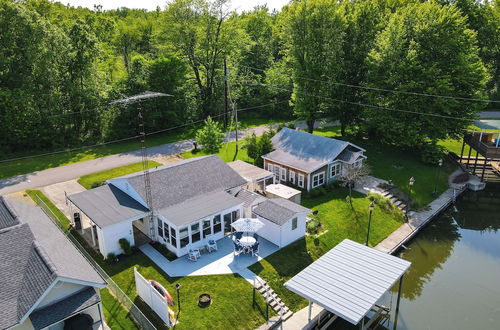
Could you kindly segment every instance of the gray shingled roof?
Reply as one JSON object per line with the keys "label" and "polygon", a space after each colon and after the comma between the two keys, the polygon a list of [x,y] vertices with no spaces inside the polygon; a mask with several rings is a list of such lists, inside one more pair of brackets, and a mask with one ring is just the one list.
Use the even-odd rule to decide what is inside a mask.
{"label": "gray shingled roof", "polygon": [[100,297],[93,288],[88,287],[56,303],[52,304],[34,312],[30,315],[30,319],[34,328],[37,329],[42,329],[82,311],[96,304],[100,301]]}
{"label": "gray shingled roof", "polygon": [[4,197],[0,196],[0,230],[4,228],[10,227],[15,225],[19,223],[19,221],[12,210],[10,208],[7,204],[4,199]]}
{"label": "gray shingled roof", "polygon": [[288,200],[281,198],[273,198],[265,201],[259,204],[253,209],[253,213],[279,225],[283,225],[285,223],[297,214],[303,212],[308,213],[312,212],[310,210],[298,204]]}
{"label": "gray shingled roof", "polygon": [[[215,191],[223,191],[246,184],[246,180],[232,169],[216,155],[201,157],[184,160],[150,170],[150,175],[153,204],[154,209],[159,210],[181,203],[188,199],[207,193]],[[135,190],[145,201],[145,191],[143,173],[124,176]],[[108,182],[112,183],[113,179]]]}
{"label": "gray shingled roof", "polygon": [[347,142],[325,137],[287,128],[284,128],[272,138],[273,145],[275,150],[261,157],[301,170],[311,172],[323,166],[339,156],[339,155],[346,147],[351,146],[360,150],[364,150]]}
{"label": "gray shingled roof", "polygon": [[182,226],[187,225],[196,220],[198,220],[209,215],[215,214],[226,209],[239,206],[244,202],[223,191],[214,191],[197,196],[175,205],[161,209],[159,213],[164,216],[170,221],[177,226]]}
{"label": "gray shingled roof", "polygon": [[254,182],[268,178],[273,176],[273,173],[257,166],[248,163],[240,160],[237,160],[226,164],[229,166],[245,179],[249,182]]}
{"label": "gray shingled roof", "polygon": [[245,189],[241,189],[236,195],[237,198],[244,202],[244,207],[247,208],[259,202],[262,202],[266,200],[266,197],[260,195],[256,193],[249,191]]}
{"label": "gray shingled roof", "polygon": [[147,215],[148,209],[119,189],[112,185],[108,184],[103,186],[76,194],[68,196],[71,201],[100,228],[112,225],[119,222],[139,216],[142,214]]}
{"label": "gray shingled roof", "polygon": [[0,269],[0,296],[2,301],[0,311],[0,329],[16,325],[19,321],[49,287],[57,277],[73,279],[93,283],[98,286],[104,286],[105,282],[53,223],[40,208],[29,204],[14,200],[8,199],[6,203],[18,218],[20,223],[10,227],[0,230],[0,258],[2,265]]}

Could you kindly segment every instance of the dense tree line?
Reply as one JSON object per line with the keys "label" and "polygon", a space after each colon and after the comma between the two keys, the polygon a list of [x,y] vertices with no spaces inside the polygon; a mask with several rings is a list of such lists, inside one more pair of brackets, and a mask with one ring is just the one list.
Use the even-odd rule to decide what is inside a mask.
{"label": "dense tree line", "polygon": [[[439,94],[469,98],[499,99],[500,1],[458,0],[421,1],[413,0],[311,0],[293,1],[280,12],[270,12],[265,6],[240,14],[230,11],[228,0],[175,0],[164,9],[153,11],[122,9],[104,12],[98,5],[92,10],[70,7],[45,0],[12,1],[0,0],[0,153],[7,156],[27,151],[55,149],[107,141],[133,136],[138,133],[137,108],[110,106],[111,100],[149,90],[173,95],[149,101],[141,105],[148,131],[156,131],[212,116],[218,119],[224,112],[224,59],[228,66],[230,107],[245,108],[267,104],[271,105],[246,112],[261,117],[299,118],[307,121],[310,131],[317,119],[326,118],[340,121],[343,134],[348,129],[356,129],[380,136],[386,142],[404,146],[433,144],[439,139],[458,136],[468,122],[448,120],[448,116],[472,119],[487,103],[418,96],[409,93]],[[420,116],[414,112],[438,115],[434,117]],[[385,92],[376,89],[395,90],[399,93]]]}

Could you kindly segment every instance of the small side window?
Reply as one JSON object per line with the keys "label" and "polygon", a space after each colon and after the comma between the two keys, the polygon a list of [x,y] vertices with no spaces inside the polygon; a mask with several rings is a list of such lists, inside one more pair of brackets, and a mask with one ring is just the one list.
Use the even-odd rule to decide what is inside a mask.
{"label": "small side window", "polygon": [[298,219],[296,217],[292,219],[292,230],[295,230],[297,227],[297,223]]}

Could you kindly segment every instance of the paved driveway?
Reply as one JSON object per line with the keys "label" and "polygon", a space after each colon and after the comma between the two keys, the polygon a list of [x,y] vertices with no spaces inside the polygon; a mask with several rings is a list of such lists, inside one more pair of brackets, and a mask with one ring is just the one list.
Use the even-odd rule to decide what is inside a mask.
{"label": "paved driveway", "polygon": [[[0,180],[0,195],[3,195],[26,190],[45,186],[78,178],[84,175],[125,165],[142,161],[140,150],[137,150],[120,154],[108,156],[96,159],[44,170]],[[148,154],[149,158],[158,158],[181,153],[193,149],[193,139],[190,139],[148,148]],[[247,132],[254,132],[259,136],[263,134],[268,128],[266,125],[245,130],[239,131],[238,137],[242,139]],[[335,122],[316,122],[316,127],[329,126],[336,124]],[[232,132],[228,134],[226,141],[233,141],[236,133]],[[306,127],[304,122],[298,122],[297,127],[302,129]]]}

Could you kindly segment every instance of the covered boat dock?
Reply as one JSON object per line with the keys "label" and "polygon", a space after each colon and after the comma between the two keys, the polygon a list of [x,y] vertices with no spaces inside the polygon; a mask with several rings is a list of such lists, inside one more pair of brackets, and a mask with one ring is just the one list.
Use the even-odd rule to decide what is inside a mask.
{"label": "covered boat dock", "polygon": [[[412,263],[350,240],[346,239],[285,283],[285,287],[309,301],[309,315],[305,329],[314,328],[320,321],[311,319],[311,311],[314,303],[334,315],[322,328],[326,328],[339,317],[362,329],[369,329],[382,313],[387,312],[387,308],[376,304],[392,287],[399,279],[399,288],[394,326],[396,328],[403,277]],[[374,311],[372,316],[367,321],[367,316]]]}

